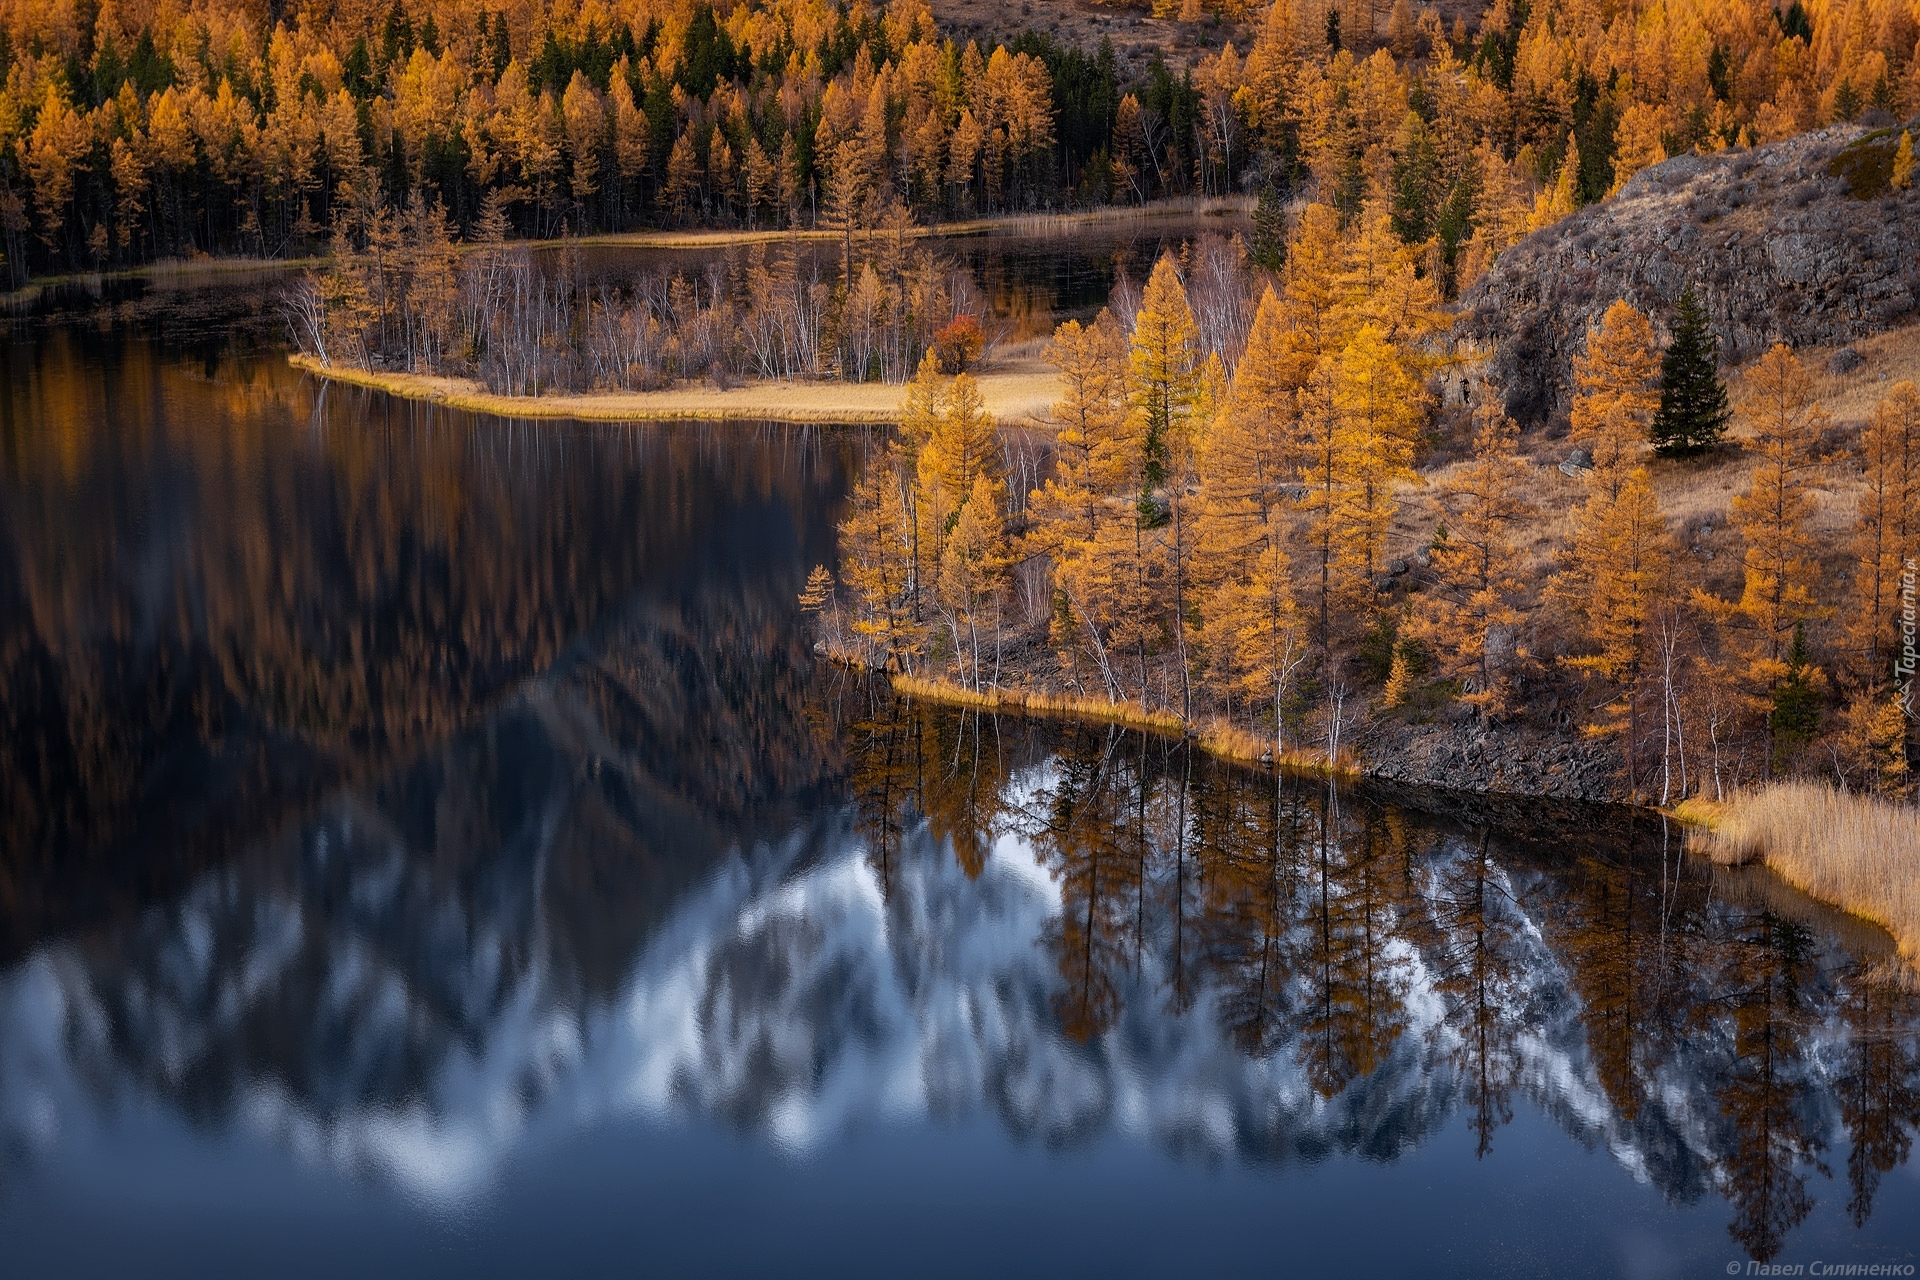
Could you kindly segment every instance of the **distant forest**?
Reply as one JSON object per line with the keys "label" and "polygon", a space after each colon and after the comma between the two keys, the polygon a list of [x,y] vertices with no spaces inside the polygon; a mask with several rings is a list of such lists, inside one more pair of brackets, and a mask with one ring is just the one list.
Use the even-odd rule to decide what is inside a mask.
{"label": "distant forest", "polygon": [[[1035,32],[986,45],[945,40],[924,0],[875,7],[818,1],[512,0],[501,10],[463,0],[186,0],[3,0],[0,12],[0,230],[9,278],[200,254],[283,256],[325,248],[336,235],[363,249],[385,212],[438,204],[457,235],[487,224],[535,238],[660,226],[874,226],[903,209],[919,221],[1233,192],[1266,195],[1269,210],[1303,183],[1345,216],[1378,203],[1407,243],[1425,245],[1448,291],[1516,235],[1601,197],[1637,169],[1677,152],[1767,141],[1840,119],[1901,118],[1920,109],[1920,5],[1908,0],[1532,0],[1496,0],[1473,24],[1398,0],[1280,0],[1271,6],[1155,0],[1155,18],[1228,37],[1216,52],[1123,73],[1111,47],[1069,48]],[[1255,254],[1277,255],[1281,240],[1270,212]]]}

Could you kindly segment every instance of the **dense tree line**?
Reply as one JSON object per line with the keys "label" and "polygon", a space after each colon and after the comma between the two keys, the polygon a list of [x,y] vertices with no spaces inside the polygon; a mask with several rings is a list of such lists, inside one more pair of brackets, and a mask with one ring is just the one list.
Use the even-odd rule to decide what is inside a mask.
{"label": "dense tree line", "polygon": [[[1064,388],[1041,442],[997,434],[968,378],[946,379],[929,360],[909,392],[904,429],[870,465],[843,529],[841,583],[819,570],[808,594],[829,645],[867,665],[948,680],[987,696],[1004,687],[1090,701],[1126,714],[1214,724],[1276,755],[1294,748],[1337,759],[1363,719],[1433,717],[1461,704],[1494,721],[1564,705],[1589,733],[1618,740],[1632,785],[1662,800],[1723,795],[1740,780],[1798,768],[1837,773],[1850,785],[1900,793],[1907,787],[1908,727],[1895,684],[1901,576],[1920,550],[1920,391],[1894,384],[1843,455],[1832,454],[1809,372],[1781,345],[1746,371],[1734,415],[1745,461],[1729,515],[1741,550],[1737,576],[1721,571],[1663,510],[1700,463],[1656,463],[1653,452],[1693,455],[1716,439],[1726,397],[1708,348],[1664,363],[1649,317],[1615,302],[1577,360],[1571,425],[1583,496],[1556,522],[1497,392],[1448,352],[1437,289],[1381,209],[1344,227],[1331,205],[1311,204],[1298,220],[1281,274],[1263,289],[1236,341],[1208,342],[1189,293],[1198,257],[1163,256],[1136,302],[1122,295],[1090,325],[1062,324],[1050,349]],[[1849,487],[1859,498],[1838,571],[1815,532],[1815,487]],[[1677,439],[1654,432],[1656,420],[1705,417],[1714,430]],[[1461,460],[1435,466],[1439,448],[1465,449]],[[1664,320],[1686,341],[1684,314]]]}
{"label": "dense tree line", "polygon": [[1678,151],[1768,141],[1821,123],[1920,108],[1915,15],[1910,0],[1808,0],[1779,11],[1767,0],[1683,0],[1647,7],[1606,0],[1497,0],[1472,27],[1400,1],[1385,12],[1372,0],[1283,0],[1263,9],[1228,0],[1167,10],[1166,18],[1220,24],[1232,40],[1217,52],[1124,75],[1111,48],[1070,49],[1036,33],[985,46],[942,39],[921,0],[880,8],[815,0],[743,0],[730,6],[651,0],[490,7],[482,0],[311,3],[262,11],[239,0],[198,0],[179,6],[10,2],[0,10],[0,231],[11,276],[203,253],[301,254],[340,231],[363,248],[380,209],[404,209],[417,195],[469,236],[493,203],[511,234],[546,236],[664,224],[869,226],[898,204],[922,218],[1253,190],[1277,200],[1304,181],[1347,219],[1372,203],[1391,208],[1396,235],[1428,249],[1444,290],[1477,272],[1516,235],[1603,195],[1639,168]]}

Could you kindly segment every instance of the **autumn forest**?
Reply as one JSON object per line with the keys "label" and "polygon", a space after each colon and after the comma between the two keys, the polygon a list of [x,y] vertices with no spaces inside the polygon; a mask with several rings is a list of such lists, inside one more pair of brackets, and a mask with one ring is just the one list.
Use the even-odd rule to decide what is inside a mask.
{"label": "autumn forest", "polygon": [[754,0],[729,6],[651,1],[253,4],[247,0],[9,0],[0,10],[0,227],[11,278],[200,254],[299,256],[341,241],[359,250],[417,200],[463,237],[587,235],[646,227],[872,227],[904,214],[925,222],[1012,211],[1067,210],[1191,195],[1250,193],[1264,200],[1259,252],[1277,263],[1280,205],[1304,188],[1348,219],[1379,206],[1449,294],[1524,231],[1594,200],[1668,154],[1773,141],[1830,122],[1913,111],[1920,87],[1915,16],[1907,0],[1749,0],[1631,5],[1602,0],[1502,0],[1471,16],[1379,0],[1155,3],[1152,18],[1200,36],[1185,64],[1117,57],[1111,44],[1072,48],[1037,30],[955,42],[925,3],[838,6],[818,0]]}

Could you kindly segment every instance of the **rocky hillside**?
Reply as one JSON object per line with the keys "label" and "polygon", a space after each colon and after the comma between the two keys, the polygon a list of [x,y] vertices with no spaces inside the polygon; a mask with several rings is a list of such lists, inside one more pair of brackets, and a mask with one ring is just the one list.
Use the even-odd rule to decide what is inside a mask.
{"label": "rocky hillside", "polygon": [[1491,372],[1507,390],[1510,410],[1525,424],[1565,409],[1572,357],[1583,347],[1585,331],[1615,298],[1623,297],[1662,323],[1689,282],[1705,302],[1729,364],[1752,358],[1777,339],[1796,346],[1840,344],[1899,324],[1920,309],[1920,184],[1901,193],[1886,181],[1899,131],[1842,126],[1751,149],[1678,157],[1637,174],[1618,193],[1513,246],[1463,299],[1465,333],[1499,346]]}

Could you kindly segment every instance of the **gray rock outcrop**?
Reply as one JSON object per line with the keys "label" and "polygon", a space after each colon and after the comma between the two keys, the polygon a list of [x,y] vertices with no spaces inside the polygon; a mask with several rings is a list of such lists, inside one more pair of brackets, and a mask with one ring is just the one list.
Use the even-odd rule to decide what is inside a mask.
{"label": "gray rock outcrop", "polygon": [[1586,331],[1616,298],[1624,298],[1663,326],[1684,288],[1691,283],[1707,309],[1727,364],[1751,359],[1776,340],[1798,346],[1842,343],[1892,327],[1920,309],[1920,184],[1902,193],[1879,183],[1862,199],[1849,162],[1885,140],[1859,127],[1838,127],[1755,148],[1677,157],[1635,175],[1620,192],[1511,247],[1463,299],[1463,333],[1497,348],[1489,371],[1505,390],[1510,411],[1523,422],[1542,420],[1567,405],[1571,359],[1583,349]]}
{"label": "gray rock outcrop", "polygon": [[1417,725],[1394,718],[1384,718],[1360,732],[1358,745],[1366,776],[1412,786],[1601,803],[1631,802],[1618,755],[1609,746],[1566,732],[1558,733],[1523,723],[1494,728],[1477,721]]}

